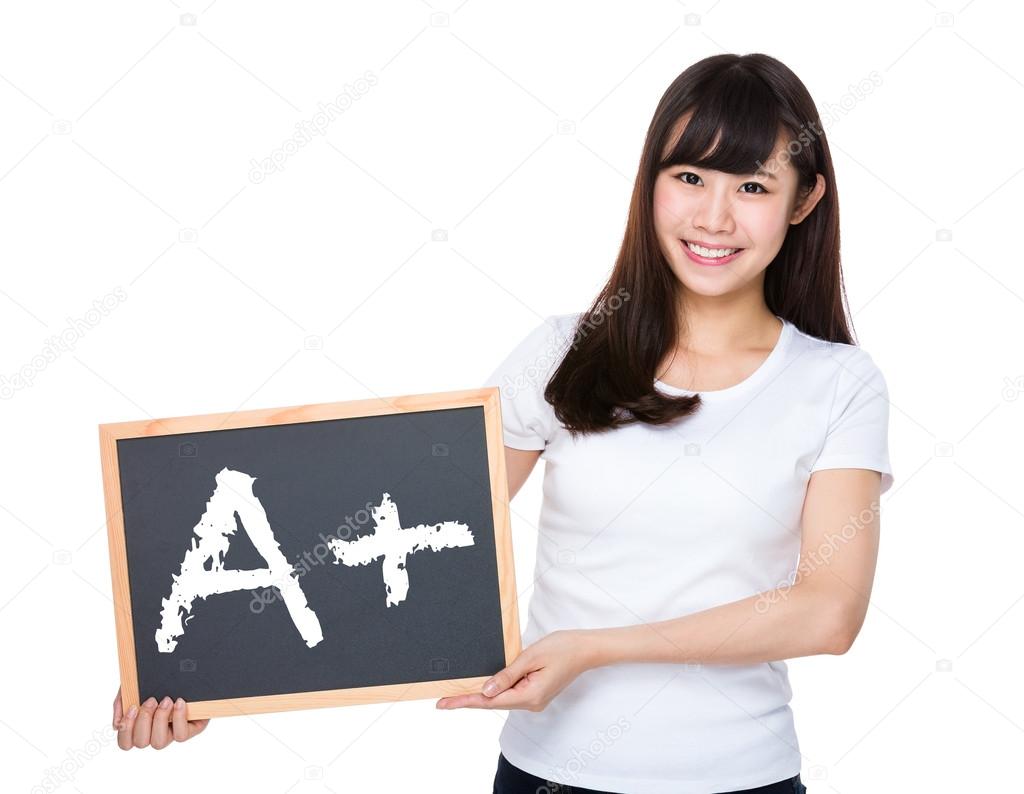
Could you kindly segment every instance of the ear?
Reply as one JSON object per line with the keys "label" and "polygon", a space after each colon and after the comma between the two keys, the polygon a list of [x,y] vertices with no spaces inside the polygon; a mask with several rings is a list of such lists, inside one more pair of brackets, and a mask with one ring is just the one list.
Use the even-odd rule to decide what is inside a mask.
{"label": "ear", "polygon": [[824,175],[817,173],[815,185],[810,189],[806,191],[798,201],[792,213],[790,223],[794,225],[800,223],[814,208],[825,193],[826,189]]}

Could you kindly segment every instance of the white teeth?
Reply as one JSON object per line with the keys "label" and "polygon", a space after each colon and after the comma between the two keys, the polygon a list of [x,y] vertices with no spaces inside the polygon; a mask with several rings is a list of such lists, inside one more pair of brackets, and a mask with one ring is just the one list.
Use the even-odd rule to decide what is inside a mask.
{"label": "white teeth", "polygon": [[737,248],[713,249],[705,248],[686,241],[683,242],[693,251],[701,256],[709,258],[719,258],[730,255],[742,249]]}

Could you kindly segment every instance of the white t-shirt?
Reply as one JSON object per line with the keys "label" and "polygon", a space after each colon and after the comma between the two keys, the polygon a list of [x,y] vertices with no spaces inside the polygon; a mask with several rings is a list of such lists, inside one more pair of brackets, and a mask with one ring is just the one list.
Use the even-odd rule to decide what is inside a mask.
{"label": "white t-shirt", "polygon": [[[778,343],[764,363],[744,381],[728,389],[700,392],[704,404],[694,414],[660,428],[638,423],[572,440],[541,395],[572,338],[578,314],[551,315],[517,345],[483,385],[500,387],[504,443],[512,448],[541,450],[545,465],[534,583],[523,647],[558,629],[611,627],[676,618],[793,583],[798,565],[802,506],[811,471],[832,468],[867,468],[882,472],[882,492],[893,484],[887,446],[888,398],[885,380],[869,354],[857,346],[826,342],[803,333],[786,320]],[[743,665],[696,665],[634,662],[604,666],[584,672],[539,712],[511,709],[500,736],[500,749],[513,765],[547,780],[600,790],[636,794],[702,794],[751,788],[794,776],[802,769],[785,661]],[[656,381],[655,387],[671,394],[694,393]]]}

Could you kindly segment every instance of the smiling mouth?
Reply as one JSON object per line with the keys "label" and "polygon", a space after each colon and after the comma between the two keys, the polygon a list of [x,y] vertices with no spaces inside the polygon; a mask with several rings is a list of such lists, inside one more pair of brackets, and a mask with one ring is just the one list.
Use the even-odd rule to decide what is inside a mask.
{"label": "smiling mouth", "polygon": [[744,248],[717,246],[702,246],[680,238],[682,243],[692,252],[706,259],[723,259],[734,255],[744,250]]}

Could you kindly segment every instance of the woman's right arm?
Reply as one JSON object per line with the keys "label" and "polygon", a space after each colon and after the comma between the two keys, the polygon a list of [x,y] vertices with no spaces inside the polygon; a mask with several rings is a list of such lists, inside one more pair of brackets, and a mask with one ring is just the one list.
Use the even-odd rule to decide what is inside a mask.
{"label": "woman's right arm", "polygon": [[123,714],[121,699],[121,690],[119,686],[113,705],[113,727],[118,731],[118,747],[123,750],[128,750],[134,747],[141,748],[149,746],[155,749],[162,749],[174,741],[180,742],[185,741],[201,733],[209,723],[209,719],[190,721],[186,719],[186,702],[179,698],[175,703],[167,696],[159,704],[152,696],[139,707],[133,706],[128,715]]}
{"label": "woman's right arm", "polygon": [[534,467],[542,450],[522,450],[505,446],[505,454],[509,497],[510,502],[527,479]]}

